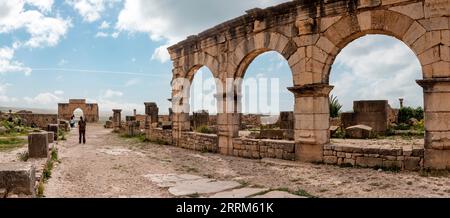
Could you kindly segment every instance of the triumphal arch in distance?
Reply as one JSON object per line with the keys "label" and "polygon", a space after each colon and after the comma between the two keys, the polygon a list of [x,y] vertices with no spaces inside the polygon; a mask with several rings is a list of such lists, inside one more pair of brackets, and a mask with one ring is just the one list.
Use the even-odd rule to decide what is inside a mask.
{"label": "triumphal arch in distance", "polygon": [[66,120],[70,120],[75,110],[80,109],[83,113],[83,115],[86,121],[90,123],[94,123],[99,122],[99,109],[98,104],[94,103],[86,103],[86,99],[71,99],[70,98],[69,103],[59,103],[58,106],[58,118],[61,119]]}

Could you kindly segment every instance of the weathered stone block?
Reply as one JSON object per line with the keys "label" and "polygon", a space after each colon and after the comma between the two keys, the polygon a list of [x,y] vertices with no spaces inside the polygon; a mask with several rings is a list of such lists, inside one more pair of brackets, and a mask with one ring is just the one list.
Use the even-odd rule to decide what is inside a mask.
{"label": "weathered stone block", "polygon": [[335,156],[324,156],[324,160],[323,160],[325,164],[333,164],[331,165],[337,164],[338,158]]}
{"label": "weathered stone block", "polygon": [[30,133],[28,136],[28,147],[29,157],[32,158],[47,158],[48,156],[49,151],[48,134],[47,132],[37,132],[35,133]]}
{"label": "weathered stone block", "polygon": [[0,189],[4,189],[13,194],[19,194],[29,195],[33,197],[35,196],[35,178],[36,180],[35,173],[35,167],[28,163],[2,163],[0,166]]}
{"label": "weathered stone block", "polygon": [[358,126],[353,126],[346,128],[346,135],[348,138],[363,139],[367,139],[372,137],[373,135],[373,128],[365,125],[356,125]]}
{"label": "weathered stone block", "polygon": [[50,124],[49,126],[48,124],[47,131],[53,132],[54,134],[54,139],[56,142],[58,134],[59,130],[59,125],[57,124]]}
{"label": "weathered stone block", "polygon": [[406,157],[404,161],[404,166],[405,170],[411,170],[413,171],[418,170],[422,167],[420,165],[421,158],[419,157]]}
{"label": "weathered stone block", "polygon": [[356,165],[363,167],[373,167],[382,166],[383,162],[381,158],[367,157],[357,157],[356,160]]}
{"label": "weathered stone block", "polygon": [[323,160],[323,145],[318,145],[304,144],[298,143],[295,150],[296,152],[296,160],[297,160],[305,162],[322,162]]}
{"label": "weathered stone block", "polygon": [[55,134],[54,132],[47,132],[48,136],[48,143],[53,143],[54,142]]}
{"label": "weathered stone block", "polygon": [[426,149],[425,151],[424,168],[441,169],[450,169],[450,150],[442,150]]}

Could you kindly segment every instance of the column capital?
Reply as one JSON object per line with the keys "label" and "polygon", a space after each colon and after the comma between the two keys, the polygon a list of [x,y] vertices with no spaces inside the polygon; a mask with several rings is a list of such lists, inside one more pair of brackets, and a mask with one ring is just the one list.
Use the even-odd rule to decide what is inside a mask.
{"label": "column capital", "polygon": [[116,113],[121,113],[122,111],[122,109],[113,109],[113,112]]}
{"label": "column capital", "polygon": [[300,86],[296,86],[288,88],[288,90],[295,94],[296,97],[328,97],[334,86],[330,86],[329,84],[319,83],[317,84],[309,84]]}
{"label": "column capital", "polygon": [[422,87],[423,87],[425,92],[429,92],[434,90],[436,85],[447,84],[445,85],[450,85],[450,78],[432,78],[430,79],[416,80],[417,84],[418,84]]}

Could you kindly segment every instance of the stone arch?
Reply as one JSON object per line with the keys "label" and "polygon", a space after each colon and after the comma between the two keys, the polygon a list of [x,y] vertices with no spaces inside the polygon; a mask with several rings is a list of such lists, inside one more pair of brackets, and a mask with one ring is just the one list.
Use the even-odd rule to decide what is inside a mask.
{"label": "stone arch", "polygon": [[87,122],[94,123],[98,122],[99,120],[99,111],[98,104],[92,103],[86,103],[86,99],[71,99],[70,98],[69,103],[60,103],[58,106],[58,117],[59,119],[70,120],[73,114],[76,109],[81,109],[85,118]]}
{"label": "stone arch", "polygon": [[219,63],[216,58],[204,52],[200,52],[187,57],[183,57],[184,61],[186,62],[184,66],[183,67],[184,74],[184,78],[189,79],[189,81],[192,81],[195,75],[199,69],[205,66],[206,67],[210,70],[215,78],[219,77],[218,71],[219,73]]}
{"label": "stone arch", "polygon": [[[433,47],[439,46],[441,40],[429,41],[425,40],[432,37],[428,35],[425,29],[420,23],[405,15],[394,11],[386,10],[375,10],[373,11],[367,11],[357,14],[350,15],[343,17],[326,29],[315,45],[311,48],[313,61],[319,62],[320,67],[315,69],[312,73],[320,74],[321,82],[328,83],[332,65],[335,59],[342,49],[346,47],[351,42],[363,36],[370,34],[378,34],[391,36],[403,42],[415,53],[419,60],[423,70],[423,78],[429,78],[433,76],[426,73],[424,69],[431,63],[430,58],[435,59],[432,54],[428,54],[429,52],[433,53]],[[316,80],[315,83],[320,82]]]}
{"label": "stone arch", "polygon": [[235,72],[234,74],[234,78],[243,78],[247,69],[252,62],[256,58],[260,55],[266,52],[273,51],[277,52],[283,56],[288,61],[293,52],[291,48],[294,47],[295,43],[287,37],[280,33],[276,32],[261,32],[245,39],[240,42],[236,48],[234,52],[233,60],[231,62],[231,72]]}

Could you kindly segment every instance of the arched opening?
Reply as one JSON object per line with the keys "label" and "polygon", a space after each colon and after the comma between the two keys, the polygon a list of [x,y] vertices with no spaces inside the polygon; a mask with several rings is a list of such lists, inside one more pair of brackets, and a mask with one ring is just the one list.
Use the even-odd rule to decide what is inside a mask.
{"label": "arched opening", "polygon": [[78,121],[79,122],[81,117],[83,117],[83,119],[87,119],[86,118],[84,115],[84,113],[82,109],[80,108],[78,108],[74,110],[73,115],[73,120],[70,121],[73,123],[74,123],[74,127],[75,127],[78,125]]}
{"label": "arched opening", "polygon": [[241,100],[237,100],[238,107],[241,114],[240,130],[239,134],[241,137],[262,139],[285,140],[294,140],[294,95],[286,89],[293,86],[293,81],[291,69],[287,61],[282,55],[275,51],[261,51],[254,54],[250,54],[244,63],[250,63],[242,67],[242,80],[238,84],[238,92]]}
{"label": "arched opening", "polygon": [[424,122],[424,113],[423,90],[415,81],[423,78],[421,63],[414,52],[403,42],[393,37],[385,35],[366,35],[351,42],[338,54],[332,66],[329,81],[334,87],[330,97],[331,101],[330,106],[332,144],[350,144],[364,147],[371,146],[382,146],[386,148],[409,147],[423,147],[425,131]]}
{"label": "arched opening", "polygon": [[191,79],[191,83],[189,91],[189,95],[191,130],[196,132],[205,133],[217,133],[217,100],[216,96],[217,90],[216,83],[216,79],[213,74],[208,67],[204,66],[193,72],[193,75]]}

